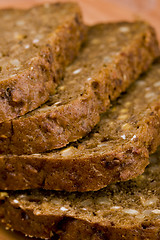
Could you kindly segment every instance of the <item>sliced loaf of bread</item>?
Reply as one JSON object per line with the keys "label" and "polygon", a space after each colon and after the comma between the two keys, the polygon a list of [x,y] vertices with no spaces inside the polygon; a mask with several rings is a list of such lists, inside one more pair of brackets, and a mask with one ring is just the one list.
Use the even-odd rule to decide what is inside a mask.
{"label": "sliced loaf of bread", "polygon": [[124,22],[119,23],[101,24],[90,27],[87,41],[80,54],[73,64],[67,68],[64,80],[62,84],[57,90],[56,94],[51,97],[49,102],[41,107],[21,117],[0,124],[0,153],[25,154],[39,153],[62,147],[69,143],[81,138],[90,132],[93,127],[100,121],[100,113],[105,112],[109,107],[112,101],[116,99],[144,70],[145,72],[152,62],[159,54],[158,45],[154,31],[148,24],[141,22],[134,22],[132,23]]}
{"label": "sliced loaf of bread", "polygon": [[19,156],[15,155],[0,155],[0,189],[9,190],[13,190],[35,188],[41,188],[55,190],[78,191],[84,191],[97,190],[104,187],[112,182],[125,181],[134,177],[142,173],[148,163],[149,153],[155,152],[157,147],[160,143],[160,62],[156,62],[151,68],[146,75],[140,77],[140,79],[131,86],[113,105],[101,118],[100,122],[89,135],[83,139],[69,145],[65,148],[51,151],[51,152],[41,154],[23,155]]}
{"label": "sliced loaf of bread", "polygon": [[48,100],[50,95],[54,93],[55,88],[62,77],[63,77],[65,66],[72,62],[74,58],[78,53],[80,46],[86,35],[86,28],[83,23],[80,9],[76,3],[58,3],[54,4],[47,4],[35,7],[28,10],[4,9],[0,10],[0,20],[1,24],[0,31],[1,38],[0,47],[0,122],[15,118],[35,109]]}
{"label": "sliced loaf of bread", "polygon": [[151,157],[151,163],[143,175],[124,183],[113,184],[102,190],[96,192],[80,193],[71,193],[39,190],[15,192],[1,192],[0,197],[0,218],[2,223],[8,228],[17,230],[27,235],[56,240],[56,239],[67,240],[94,240],[92,239],[101,240],[159,240],[160,238],[160,151]]}

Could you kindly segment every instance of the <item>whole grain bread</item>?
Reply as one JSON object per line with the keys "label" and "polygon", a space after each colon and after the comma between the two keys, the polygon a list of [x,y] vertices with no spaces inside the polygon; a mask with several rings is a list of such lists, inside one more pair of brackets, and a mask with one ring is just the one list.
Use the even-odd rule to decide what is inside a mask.
{"label": "whole grain bread", "polygon": [[80,9],[76,3],[58,3],[54,4],[47,4],[35,7],[28,10],[4,9],[0,10],[0,20],[1,24],[0,31],[1,38],[0,43],[0,122],[15,118],[24,114],[38,107],[47,101],[50,95],[54,93],[55,88],[60,80],[63,76],[64,70],[67,65],[72,62],[74,58],[78,53],[80,46],[86,35],[86,28],[83,23]]}
{"label": "whole grain bread", "polygon": [[156,154],[151,156],[151,163],[143,175],[124,183],[113,184],[102,190],[96,192],[80,193],[71,193],[51,191],[34,190],[30,191],[10,192],[1,192],[0,217],[2,223],[8,228],[17,230],[27,235],[43,238],[67,240],[94,240],[92,239],[101,240],[160,240],[160,155],[160,151]]}
{"label": "whole grain bread", "polygon": [[0,189],[8,190],[12,190],[36,188],[41,188],[53,190],[80,191],[84,191],[97,190],[104,187],[110,183],[120,181],[125,181],[134,177],[142,173],[148,163],[149,153],[155,152],[157,147],[160,143],[160,63],[159,61],[151,67],[149,71],[136,82],[113,104],[112,108],[102,115],[100,122],[89,135],[83,139],[71,144],[64,148],[41,154],[25,155],[18,156],[14,155],[0,155]]}
{"label": "whole grain bread", "polygon": [[147,69],[155,57],[159,55],[158,45],[154,31],[148,24],[141,22],[135,22],[131,23],[123,22],[118,23],[100,24],[89,28],[88,40],[77,59],[73,64],[69,66],[62,84],[57,90],[57,94],[52,97],[49,102],[40,108],[14,120],[4,122],[0,124],[0,153],[25,154],[38,153],[62,147],[73,141],[79,139],[91,131],[91,129],[100,121],[100,113],[105,112],[110,105],[111,101],[115,100],[140,74]]}

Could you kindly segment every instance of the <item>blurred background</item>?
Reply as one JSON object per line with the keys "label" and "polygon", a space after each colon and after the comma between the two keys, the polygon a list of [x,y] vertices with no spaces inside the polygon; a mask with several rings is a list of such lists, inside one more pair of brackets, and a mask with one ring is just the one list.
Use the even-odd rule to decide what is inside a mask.
{"label": "blurred background", "polygon": [[[150,22],[156,29],[158,33],[159,38],[160,40],[160,0],[67,0],[68,1],[74,1],[79,3],[80,4],[84,14],[84,18],[86,22],[86,23],[91,24],[96,22],[105,21],[115,21],[124,19],[125,20],[131,20],[139,18]],[[17,7],[24,8],[29,7],[33,5],[38,4],[45,2],[49,2],[66,1],[66,0],[0,0],[0,7],[2,8],[7,7],[11,7],[15,6]]]}
{"label": "blurred background", "polygon": [[[31,6],[45,2],[53,2],[62,1],[60,2],[71,1],[78,2],[82,8],[84,19],[87,24],[92,24],[98,22],[111,21],[126,20],[130,20],[141,19],[149,22],[156,30],[160,42],[160,0],[0,0],[0,8],[13,7],[23,8],[27,8]],[[23,235],[6,231],[0,226],[0,240],[29,240],[25,237]]]}

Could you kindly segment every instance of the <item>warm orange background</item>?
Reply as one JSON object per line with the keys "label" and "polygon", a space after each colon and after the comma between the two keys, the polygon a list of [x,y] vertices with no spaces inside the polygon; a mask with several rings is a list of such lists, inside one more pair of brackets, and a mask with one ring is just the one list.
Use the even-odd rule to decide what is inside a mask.
{"label": "warm orange background", "polygon": [[69,1],[76,1],[80,4],[84,14],[84,18],[87,23],[94,23],[98,21],[113,21],[125,19],[130,20],[137,18],[141,18],[146,20],[150,22],[156,29],[158,33],[159,38],[160,40],[160,0],[0,0],[0,7],[4,8],[5,7],[17,7],[24,8],[29,7],[33,5],[38,4],[45,2]]}
{"label": "warm orange background", "polygon": [[[73,0],[79,2],[83,12],[85,23],[92,24],[96,22],[108,21],[127,20],[131,20],[139,18],[147,21],[151,23],[156,29],[158,37],[160,41],[160,0]],[[0,8],[11,7],[17,7],[24,8],[29,7],[33,5],[38,4],[45,2],[56,2],[61,0],[4,0],[0,0]],[[26,240],[28,239],[19,234],[13,233],[8,232],[0,228],[0,240]],[[61,1],[67,1],[63,0]]]}

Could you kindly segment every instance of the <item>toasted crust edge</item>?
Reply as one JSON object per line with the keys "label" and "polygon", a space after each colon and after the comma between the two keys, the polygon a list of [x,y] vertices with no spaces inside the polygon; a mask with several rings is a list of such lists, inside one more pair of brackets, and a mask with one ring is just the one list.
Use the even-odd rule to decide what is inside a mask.
{"label": "toasted crust edge", "polygon": [[[50,36],[47,44],[42,47],[37,55],[32,58],[28,63],[28,68],[7,79],[0,81],[0,123],[20,116],[30,111],[35,109],[48,100],[50,95],[54,93],[55,88],[64,74],[64,70],[67,65],[71,63],[78,53],[82,42],[85,40],[87,29],[83,22],[82,17],[81,11],[78,5],[73,3],[73,7],[75,10],[75,14],[72,13],[72,18],[66,21],[55,30]],[[60,48],[60,52],[56,50]]]}
{"label": "toasted crust edge", "polygon": [[[38,153],[62,147],[73,141],[81,138],[90,132],[93,127],[100,121],[100,113],[105,112],[110,105],[111,101],[115,100],[133,81],[137,79],[139,75],[147,69],[156,57],[160,54],[155,33],[152,27],[146,24],[146,30],[135,38],[130,46],[123,49],[120,55],[116,58],[114,62],[102,69],[101,73],[94,79],[98,84],[98,89],[94,89],[93,84],[88,85],[85,94],[70,103],[55,108],[51,111],[36,115],[25,117],[27,118],[22,117],[0,124],[0,136],[6,136],[0,139],[0,153],[7,154],[7,153],[14,154],[27,154]],[[122,81],[117,81],[117,79],[122,79]]]}
{"label": "toasted crust edge", "polygon": [[60,215],[56,214],[36,215],[32,210],[25,208],[17,203],[13,203],[14,197],[7,196],[8,198],[1,200],[0,211],[0,220],[7,230],[9,229],[19,231],[27,236],[31,237],[35,237],[48,239],[52,238],[64,240],[72,239],[73,240],[80,239],[84,239],[91,240],[89,239],[103,240],[107,239],[112,240],[134,239],[139,240],[144,239],[153,240],[151,239],[159,240],[159,236],[160,224],[156,224],[152,222],[141,224],[140,226],[127,228],[123,227],[123,228],[112,226],[112,224],[109,220],[102,224],[100,223],[92,223],[86,220],[80,219],[77,217],[70,217],[65,214]]}
{"label": "toasted crust edge", "polygon": [[0,155],[0,189],[7,190],[19,190],[40,188],[52,190],[64,190],[69,192],[76,191],[82,192],[89,191],[96,191],[106,186],[111,183],[121,181],[126,181],[142,174],[149,161],[149,154],[154,153],[160,143],[160,123],[159,118],[160,110],[160,104],[157,100],[148,110],[147,117],[139,120],[139,127],[136,133],[138,138],[138,142],[131,141],[111,152],[107,151],[98,155],[92,156],[85,156],[85,154],[77,158],[71,157],[59,158],[54,158],[39,154],[18,156],[14,155]]}

